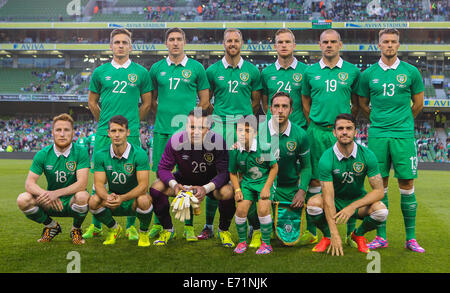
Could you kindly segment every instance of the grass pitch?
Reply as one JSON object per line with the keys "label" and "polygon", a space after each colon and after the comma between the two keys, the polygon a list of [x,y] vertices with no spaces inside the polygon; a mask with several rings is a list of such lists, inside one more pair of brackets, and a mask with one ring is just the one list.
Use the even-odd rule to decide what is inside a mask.
{"label": "grass pitch", "polygon": [[[339,257],[311,252],[312,246],[282,247],[277,240],[272,240],[274,251],[271,255],[257,256],[254,249],[250,249],[243,255],[234,255],[231,249],[221,247],[217,238],[209,240],[188,243],[182,238],[183,224],[177,220],[173,220],[178,237],[165,247],[157,247],[139,248],[136,243],[123,238],[110,248],[102,245],[103,237],[89,240],[83,247],[72,245],[69,235],[72,219],[57,218],[64,231],[50,243],[45,244],[35,241],[40,237],[42,226],[27,219],[17,207],[16,202],[17,195],[24,191],[24,182],[32,160],[0,160],[0,272],[21,273],[65,273],[71,260],[66,258],[69,252],[75,251],[80,254],[81,272],[86,273],[251,273],[365,273],[372,259],[367,259],[365,255],[347,246],[344,247],[344,256]],[[415,185],[418,207],[416,226],[416,235],[419,242],[426,250],[425,254],[414,253],[404,248],[405,237],[403,220],[400,208],[400,196],[396,180],[391,177],[389,188],[390,212],[387,223],[389,247],[380,251],[380,272],[385,273],[450,273],[449,250],[450,232],[450,172],[442,171],[419,171],[419,177]],[[195,218],[194,225],[197,234],[199,234],[205,222],[203,210],[201,215]],[[237,235],[233,221],[230,230],[236,243]],[[91,222],[90,213],[83,225],[84,231]],[[125,228],[126,218],[119,218],[118,222]],[[375,231],[365,235],[369,241],[373,239]],[[38,181],[43,187],[47,186],[43,177]],[[345,226],[340,225],[341,236],[345,235]],[[89,189],[92,185],[92,174],[90,174]],[[217,212],[215,226],[217,230],[218,218]],[[154,177],[152,173],[151,183]]]}

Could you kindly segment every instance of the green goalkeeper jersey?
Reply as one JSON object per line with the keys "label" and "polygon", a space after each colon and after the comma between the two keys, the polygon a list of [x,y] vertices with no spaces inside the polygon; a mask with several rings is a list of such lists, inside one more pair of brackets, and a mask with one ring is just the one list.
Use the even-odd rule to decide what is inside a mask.
{"label": "green goalkeeper jersey", "polygon": [[139,102],[142,95],[153,90],[152,84],[149,78],[148,71],[142,66],[129,60],[121,66],[113,61],[102,65],[94,70],[90,83],[89,90],[100,95],[100,102],[101,108],[97,133],[99,135],[107,136],[108,123],[110,118],[116,115],[121,115],[128,119],[130,132],[130,136],[139,136],[140,119],[139,116]]}
{"label": "green goalkeeper jersey", "polygon": [[336,144],[332,147],[326,150],[319,161],[319,181],[333,182],[335,197],[347,202],[351,202],[363,196],[367,193],[364,187],[365,176],[372,177],[380,174],[377,160],[375,155],[371,150],[356,143],[354,143],[353,153],[347,158],[340,152]]}
{"label": "green goalkeeper jersey", "polygon": [[308,67],[303,75],[302,84],[302,95],[311,97],[311,108],[309,117],[314,123],[324,127],[333,125],[335,120],[336,116],[342,113],[351,113],[351,97],[352,93],[356,93],[360,76],[360,71],[355,65],[340,59],[336,66],[331,69],[321,61]]}
{"label": "green goalkeeper jersey", "polygon": [[38,175],[44,174],[47,181],[47,190],[57,190],[71,185],[77,181],[76,172],[78,170],[90,167],[90,162],[88,152],[84,149],[76,144],[72,143],[70,148],[63,153],[60,153],[53,144],[46,147],[37,153],[33,159],[30,171]]}
{"label": "green goalkeeper jersey", "polygon": [[115,154],[111,145],[102,149],[94,155],[94,172],[105,172],[109,188],[109,191],[118,194],[124,194],[130,191],[138,185],[136,172],[141,171],[150,170],[149,161],[147,154],[143,149],[134,146],[127,142],[127,147],[121,158],[118,158]]}
{"label": "green goalkeeper jersey", "polygon": [[370,118],[371,124],[369,130],[369,137],[413,138],[414,138],[414,120],[411,108],[411,96],[424,91],[424,85],[419,70],[412,65],[398,59],[390,68],[380,60],[378,63],[374,64],[364,71],[361,77],[358,93],[361,97],[369,98],[371,106]]}

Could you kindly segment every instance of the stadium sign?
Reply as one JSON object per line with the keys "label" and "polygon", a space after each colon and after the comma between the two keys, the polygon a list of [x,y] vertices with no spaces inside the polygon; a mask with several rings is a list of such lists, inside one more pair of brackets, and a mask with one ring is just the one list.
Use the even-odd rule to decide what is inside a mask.
{"label": "stadium sign", "polygon": [[425,99],[424,102],[424,107],[428,107],[439,108],[443,107],[447,108],[450,107],[450,99]]}
{"label": "stadium sign", "polygon": [[167,28],[166,23],[160,22],[129,22],[131,23],[125,22],[126,23],[122,22],[118,23],[108,23],[108,28],[114,28],[112,29],[118,28],[137,29],[157,28]]}
{"label": "stadium sign", "polygon": [[399,29],[405,28],[409,28],[409,23],[407,22],[345,22],[345,28],[356,28],[375,29],[396,28],[401,28]]}
{"label": "stadium sign", "polygon": [[39,94],[6,94],[4,95],[0,95],[0,101],[13,101],[18,102],[16,101],[25,102],[88,102],[88,95],[55,95],[49,94],[45,95]]}

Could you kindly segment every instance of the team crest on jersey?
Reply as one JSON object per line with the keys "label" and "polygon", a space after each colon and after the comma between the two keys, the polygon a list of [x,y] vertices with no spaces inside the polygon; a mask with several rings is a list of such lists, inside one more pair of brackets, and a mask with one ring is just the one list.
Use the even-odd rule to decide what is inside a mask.
{"label": "team crest on jersey", "polygon": [[401,83],[402,84],[406,82],[407,80],[407,76],[404,74],[400,74],[398,75],[397,76],[397,81]]}
{"label": "team crest on jersey", "polygon": [[292,152],[293,151],[296,149],[296,142],[292,141],[288,141],[287,144],[287,146],[288,150]]}
{"label": "team crest on jersey", "polygon": [[75,161],[70,161],[66,163],[66,166],[68,170],[72,172],[76,170],[76,166],[77,166]]}
{"label": "team crest on jersey", "polygon": [[259,164],[263,164],[264,162],[264,158],[262,157],[258,157],[260,158],[256,158],[255,161]]}
{"label": "team crest on jersey", "polygon": [[131,174],[132,174],[132,173],[134,169],[134,168],[133,164],[129,163],[125,163],[124,165],[124,169],[126,173]]}
{"label": "team crest on jersey", "polygon": [[188,79],[191,75],[191,71],[187,69],[186,69],[182,71],[182,76],[186,79]]}
{"label": "team crest on jersey", "polygon": [[348,79],[348,73],[344,72],[342,72],[338,74],[338,76],[340,80],[344,81]]}
{"label": "team crest on jersey", "polygon": [[355,162],[353,165],[353,167],[354,171],[358,173],[362,172],[364,168],[364,164],[361,162]]}
{"label": "team crest on jersey", "polygon": [[136,82],[138,78],[136,74],[129,74],[128,77],[129,81],[133,83],[134,83]]}
{"label": "team crest on jersey", "polygon": [[299,82],[300,82],[302,78],[302,74],[298,73],[294,73],[293,77],[294,81]]}
{"label": "team crest on jersey", "polygon": [[244,82],[248,81],[249,77],[249,74],[245,72],[242,72],[240,75],[240,79]]}
{"label": "team crest on jersey", "polygon": [[204,155],[204,159],[207,163],[211,163],[214,159],[214,155],[211,153],[205,153]]}

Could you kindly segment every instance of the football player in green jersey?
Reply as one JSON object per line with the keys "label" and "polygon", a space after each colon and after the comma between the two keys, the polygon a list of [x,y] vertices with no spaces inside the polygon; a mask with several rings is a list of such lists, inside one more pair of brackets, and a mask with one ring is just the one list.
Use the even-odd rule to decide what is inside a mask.
{"label": "football player in green jersey", "polygon": [[[72,142],[74,134],[72,117],[67,114],[62,114],[53,118],[52,135],[55,143],[46,147],[37,153],[33,160],[25,185],[26,192],[19,195],[17,201],[18,207],[29,219],[45,225],[39,242],[49,242],[62,231],[60,225],[50,217],[74,217],[73,226],[70,235],[74,244],[82,244],[86,241],[82,237],[81,226],[88,212],[88,206],[89,194],[86,190],[89,171],[89,160],[88,153],[82,148]],[[47,190],[40,187],[37,182],[43,172],[47,181]]]}
{"label": "football player in green jersey", "polygon": [[[109,122],[108,134],[111,140],[110,146],[104,148],[95,153],[94,158],[94,181],[96,193],[89,199],[89,207],[92,213],[103,223],[110,229],[107,239],[102,243],[105,245],[113,245],[120,236],[122,231],[121,226],[114,220],[113,216],[137,216],[140,221],[140,226],[138,246],[146,247],[150,245],[148,233],[148,229],[151,221],[153,209],[151,197],[147,192],[149,185],[149,163],[147,155],[143,149],[126,142],[131,130],[128,127],[128,120],[120,115],[112,117]],[[109,191],[104,186],[108,183]]]}
{"label": "football player in green jersey", "polygon": [[[94,155],[99,150],[110,144],[110,140],[107,134],[108,124],[109,119],[116,115],[122,115],[128,119],[130,130],[130,136],[127,140],[132,144],[139,147],[141,146],[139,134],[140,121],[146,117],[151,107],[152,92],[153,88],[148,75],[148,71],[142,66],[131,61],[129,57],[132,47],[131,32],[125,29],[121,28],[112,31],[110,37],[110,48],[113,54],[113,60],[96,68],[93,72],[89,88],[88,104],[95,120],[99,122],[96,134],[96,141],[94,149]],[[101,233],[101,224],[94,215],[92,224],[83,236],[86,239],[91,238]],[[135,217],[127,217],[127,234],[130,240],[137,240],[138,236],[135,226]],[[140,99],[142,104],[139,106]]]}
{"label": "football player in green jersey", "polygon": [[[229,28],[224,31],[223,45],[225,50],[225,54],[223,58],[209,67],[206,71],[211,88],[210,97],[214,97],[214,105],[209,109],[212,110],[214,123],[212,130],[221,135],[224,139],[229,149],[236,141],[236,122],[240,117],[252,114],[256,114],[260,107],[261,93],[262,88],[260,74],[258,68],[250,62],[244,60],[241,56],[241,50],[243,46],[243,38],[240,30],[233,28]],[[199,239],[209,239],[213,234],[212,230],[214,218],[218,203],[215,199],[207,198],[205,202],[206,210],[205,214],[206,218],[206,224],[201,235],[198,236]],[[259,247],[261,244],[259,229],[259,224],[255,206],[253,206],[249,216],[249,220],[254,230],[259,232],[254,234],[250,231],[249,234],[254,236],[250,245],[252,247]]]}
{"label": "football player in green jersey", "polygon": [[[312,173],[312,178],[307,195],[307,199],[320,192],[320,183],[318,179],[318,163],[323,152],[334,144],[336,140],[332,132],[334,120],[339,113],[351,113],[355,118],[358,112],[358,97],[356,93],[360,76],[360,72],[358,68],[352,64],[343,60],[340,56],[340,51],[343,45],[340,35],[337,31],[329,29],[322,32],[320,36],[319,45],[323,56],[319,62],[308,67],[304,73],[302,80],[302,103],[305,116],[309,123],[307,133],[310,140]],[[346,243],[352,246],[356,246],[355,242],[351,240],[350,235],[356,225],[353,218],[348,223]],[[315,235],[315,228],[311,223],[309,215],[307,217],[308,226],[305,235],[311,234]]]}
{"label": "football player in green jersey", "polygon": [[256,117],[252,115],[247,115],[238,120],[236,125],[237,141],[236,148],[231,150],[229,161],[230,180],[234,189],[234,194],[237,205],[236,207],[235,220],[237,230],[239,238],[239,243],[233,252],[240,254],[245,252],[248,248],[247,241],[247,218],[249,210],[253,202],[257,202],[257,212],[261,228],[261,246],[257,249],[256,254],[269,254],[273,251],[270,242],[272,230],[271,204],[273,193],[273,185],[277,175],[278,169],[278,165],[275,158],[272,153],[269,145],[258,142],[257,137],[257,124]]}
{"label": "football player in green jersey", "polygon": [[[329,252],[333,255],[343,255],[342,242],[336,224],[344,224],[351,218],[363,219],[361,225],[351,233],[351,237],[357,244],[358,250],[364,253],[369,253],[364,234],[374,229],[387,219],[388,211],[386,206],[380,201],[383,197],[383,184],[375,155],[371,150],[354,142],[356,131],[355,119],[348,113],[337,115],[333,133],[337,139],[335,145],[324,152],[319,163],[319,173],[322,189],[322,194],[318,194],[310,198],[307,203],[307,211],[324,235],[321,241],[313,248],[314,252]],[[372,188],[370,192],[365,191],[364,184],[366,175]]]}
{"label": "football player in green jersey", "polygon": [[[415,224],[417,205],[414,189],[414,180],[417,176],[417,170],[418,162],[416,141],[414,135],[414,118],[419,114],[423,107],[424,87],[421,75],[417,68],[405,62],[399,60],[397,53],[400,46],[398,29],[384,29],[379,32],[379,46],[381,53],[380,61],[366,69],[362,75],[359,90],[361,111],[371,120],[368,138],[368,146],[376,155],[378,159],[385,190],[383,202],[388,206],[388,199],[387,192],[390,167],[394,167],[394,176],[398,181],[401,197],[401,208],[404,220],[406,235],[406,242],[405,247],[415,252],[422,253],[426,251],[417,243],[415,235]],[[377,236],[369,245],[370,249],[384,248],[388,246],[385,223],[377,229]]]}
{"label": "football player in green jersey", "polygon": [[278,58],[276,62],[262,70],[261,75],[263,88],[262,103],[263,109],[269,120],[271,114],[268,110],[270,105],[268,99],[278,92],[288,92],[293,100],[293,111],[289,118],[290,121],[305,129],[307,128],[307,122],[303,112],[301,92],[301,82],[303,74],[307,67],[307,65],[297,60],[293,54],[296,46],[295,37],[292,31],[286,28],[278,30],[275,35],[275,42],[274,47],[277,52]]}
{"label": "football player in green jersey", "polygon": [[[165,32],[165,44],[168,50],[168,57],[152,65],[149,73],[153,86],[153,97],[152,108],[156,114],[156,119],[153,134],[152,163],[152,171],[156,172],[161,158],[167,143],[172,135],[179,130],[184,129],[187,115],[197,104],[197,97],[199,101],[198,106],[205,110],[209,108],[209,83],[207,79],[206,72],[202,64],[195,60],[187,57],[184,51],[186,40],[185,32],[179,28],[171,28]],[[164,229],[156,216],[154,223],[150,231],[150,237],[155,237]],[[185,221],[186,226],[185,231],[193,231],[193,218]],[[188,233],[190,241],[196,241],[197,239],[194,234]]]}
{"label": "football player in green jersey", "polygon": [[80,135],[76,141],[76,145],[77,143],[81,148],[86,150],[87,152],[88,150],[88,139],[86,137],[84,132],[81,132]]}

